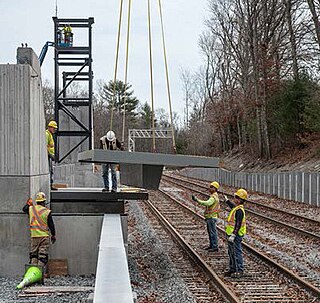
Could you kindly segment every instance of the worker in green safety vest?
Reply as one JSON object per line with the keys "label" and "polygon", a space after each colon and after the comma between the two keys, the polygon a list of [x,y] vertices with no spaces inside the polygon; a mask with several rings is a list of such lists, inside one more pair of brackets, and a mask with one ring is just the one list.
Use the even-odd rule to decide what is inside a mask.
{"label": "worker in green safety vest", "polygon": [[192,200],[193,200],[206,207],[205,210],[204,215],[207,226],[207,229],[209,237],[210,245],[204,249],[206,250],[214,252],[218,252],[219,251],[218,244],[218,236],[216,226],[218,215],[220,211],[220,204],[218,194],[217,192],[220,186],[218,182],[215,181],[210,184],[209,191],[210,191],[210,195],[209,199],[205,201],[199,199],[192,195]]}
{"label": "worker in green safety vest", "polygon": [[58,127],[57,122],[52,120],[48,123],[48,127],[46,131],[46,141],[48,158],[48,162],[50,177],[50,181],[51,189],[53,190],[57,189],[53,187],[53,161],[55,161],[55,146],[53,136],[53,134],[57,131]]}
{"label": "worker in green safety vest", "polygon": [[45,207],[46,197],[43,192],[38,192],[35,200],[37,205],[33,205],[32,199],[29,199],[26,204],[23,208],[23,212],[28,213],[29,215],[30,230],[31,236],[30,263],[30,264],[35,265],[45,266],[48,261],[48,253],[50,241],[51,236],[51,242],[55,243],[56,239],[55,235],[55,226],[51,214],[51,210]]}
{"label": "worker in green safety vest", "polygon": [[241,188],[242,189],[238,189],[234,195],[235,198],[233,203],[227,199],[225,195],[225,201],[231,210],[227,218],[225,230],[228,241],[229,270],[225,274],[226,277],[230,277],[235,278],[243,276],[244,267],[243,260],[242,247],[241,243],[243,238],[246,233],[246,217],[244,208],[244,204],[247,199],[248,195],[246,190]]}

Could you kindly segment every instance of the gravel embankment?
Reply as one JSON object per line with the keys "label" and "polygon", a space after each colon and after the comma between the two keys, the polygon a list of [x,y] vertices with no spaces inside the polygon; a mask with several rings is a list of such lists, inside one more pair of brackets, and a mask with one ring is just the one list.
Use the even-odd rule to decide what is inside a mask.
{"label": "gravel embankment", "polygon": [[148,221],[137,202],[130,202],[129,221],[129,234],[128,241],[129,247],[128,260],[132,286],[137,295],[139,303],[182,303],[193,303],[195,300],[176,270],[173,263],[167,255],[166,248],[162,245],[153,229],[149,225]]}

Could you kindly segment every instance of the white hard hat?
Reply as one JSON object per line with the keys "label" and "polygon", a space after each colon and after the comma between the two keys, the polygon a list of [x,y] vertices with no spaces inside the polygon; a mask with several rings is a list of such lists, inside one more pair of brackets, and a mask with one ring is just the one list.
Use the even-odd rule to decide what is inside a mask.
{"label": "white hard hat", "polygon": [[114,141],[116,137],[115,138],[115,133],[114,132],[110,130],[110,131],[107,132],[106,137],[108,141]]}

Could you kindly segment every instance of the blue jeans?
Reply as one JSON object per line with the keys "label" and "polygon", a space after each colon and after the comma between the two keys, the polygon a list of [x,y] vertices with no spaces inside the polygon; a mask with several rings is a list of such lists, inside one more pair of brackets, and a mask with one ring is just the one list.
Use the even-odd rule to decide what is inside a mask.
{"label": "blue jeans", "polygon": [[242,252],[242,246],[241,244],[243,237],[242,237],[238,235],[235,238],[234,243],[232,243],[228,241],[228,245],[229,265],[229,271],[232,272],[243,272],[244,268]]}
{"label": "blue jeans", "polygon": [[213,249],[218,249],[218,240],[216,227],[216,223],[217,219],[215,218],[210,218],[206,219],[208,235],[209,235],[210,247]]}
{"label": "blue jeans", "polygon": [[49,168],[50,180],[50,185],[54,184],[53,183],[53,163],[52,159],[48,156],[48,164]]}
{"label": "blue jeans", "polygon": [[105,188],[109,189],[109,176],[108,171],[110,166],[111,171],[112,187],[113,190],[117,190],[117,186],[116,171],[116,164],[112,163],[107,163],[102,165],[102,174],[104,185]]}

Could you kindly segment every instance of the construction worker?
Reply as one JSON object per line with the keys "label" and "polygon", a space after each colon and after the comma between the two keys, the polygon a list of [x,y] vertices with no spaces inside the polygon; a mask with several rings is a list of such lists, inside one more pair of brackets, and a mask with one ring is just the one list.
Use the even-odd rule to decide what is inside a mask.
{"label": "construction worker", "polygon": [[55,228],[51,213],[51,210],[45,207],[46,197],[43,192],[38,192],[35,199],[36,205],[33,205],[32,199],[29,199],[26,204],[23,208],[23,212],[29,214],[30,229],[31,235],[30,264],[35,265],[45,266],[48,261],[48,253],[50,241],[50,234],[52,244],[56,242],[55,232]]}
{"label": "construction worker", "polygon": [[65,25],[63,28],[63,30],[65,46],[72,46],[73,44],[73,36],[72,29],[70,25]]}
{"label": "construction worker", "polygon": [[53,163],[51,162],[55,161],[55,148],[54,144],[53,135],[56,131],[58,127],[56,121],[51,121],[48,123],[48,127],[46,131],[46,140],[48,157],[48,161],[50,176],[50,181],[51,189],[53,190],[57,189],[52,186],[53,182]]}
{"label": "construction worker", "polygon": [[[101,191],[105,191],[108,192],[109,190],[109,166],[111,171],[112,187],[111,191],[113,192],[117,192],[117,185],[116,168],[117,164],[115,163],[107,163],[102,165],[102,174],[104,185],[104,189]],[[109,131],[108,131],[106,135],[100,138],[100,148],[106,150],[116,150],[118,149],[123,150],[123,146],[120,142],[116,137],[114,132],[111,130]]]}
{"label": "construction worker", "polygon": [[225,195],[225,201],[231,210],[227,218],[226,227],[225,229],[228,240],[229,269],[225,274],[226,277],[242,277],[243,275],[244,268],[242,250],[242,246],[241,244],[243,237],[246,233],[246,219],[244,207],[244,204],[247,199],[248,195],[245,189],[240,188],[235,192],[234,197],[234,203],[228,200]]}
{"label": "construction worker", "polygon": [[215,181],[210,184],[209,190],[210,192],[210,196],[208,200],[204,201],[199,199],[192,195],[192,199],[202,205],[206,206],[204,214],[206,223],[207,223],[207,229],[209,237],[210,245],[204,249],[214,252],[218,252],[219,248],[218,247],[218,237],[217,233],[216,224],[219,212],[220,212],[220,204],[218,195],[217,190],[218,190],[220,186],[218,182]]}

